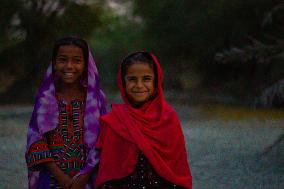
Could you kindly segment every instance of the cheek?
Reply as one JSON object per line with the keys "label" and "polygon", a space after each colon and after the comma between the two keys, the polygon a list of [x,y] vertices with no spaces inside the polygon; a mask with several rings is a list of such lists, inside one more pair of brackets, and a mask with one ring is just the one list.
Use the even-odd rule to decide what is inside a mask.
{"label": "cheek", "polygon": [[126,83],[124,88],[126,96],[130,97],[131,99],[131,91],[133,87],[131,84],[132,83]]}
{"label": "cheek", "polygon": [[78,69],[81,74],[84,74],[82,73],[86,72],[87,75],[87,70],[85,71],[85,65],[78,65],[77,69]]}
{"label": "cheek", "polygon": [[57,73],[58,73],[61,68],[58,64],[55,64],[53,70],[54,68],[54,72]]}
{"label": "cheek", "polygon": [[155,90],[155,83],[154,82],[150,82],[148,85],[148,89],[153,93]]}
{"label": "cheek", "polygon": [[131,85],[128,83],[126,83],[125,86],[125,92],[128,94],[129,93],[131,89]]}

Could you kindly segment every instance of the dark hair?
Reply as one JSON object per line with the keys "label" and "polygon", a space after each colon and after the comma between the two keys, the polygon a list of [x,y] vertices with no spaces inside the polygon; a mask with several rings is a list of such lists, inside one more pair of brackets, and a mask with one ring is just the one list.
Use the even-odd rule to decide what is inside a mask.
{"label": "dark hair", "polygon": [[74,45],[82,49],[85,62],[87,68],[88,58],[89,49],[86,41],[80,38],[71,36],[73,37],[66,37],[58,39],[55,43],[53,48],[52,57],[52,61],[54,64],[54,61],[57,55],[58,51],[58,49],[62,46]]}
{"label": "dark hair", "polygon": [[150,53],[142,51],[140,52],[136,52],[129,55],[123,59],[121,66],[121,77],[123,85],[124,87],[125,85],[125,80],[124,78],[126,74],[129,67],[134,64],[138,62],[141,62],[146,63],[153,69],[155,76],[155,86],[157,83],[157,69],[153,59]]}

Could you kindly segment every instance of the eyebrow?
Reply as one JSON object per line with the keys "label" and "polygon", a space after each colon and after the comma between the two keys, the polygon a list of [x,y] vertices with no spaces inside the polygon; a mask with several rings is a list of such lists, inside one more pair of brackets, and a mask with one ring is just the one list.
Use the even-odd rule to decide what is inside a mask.
{"label": "eyebrow", "polygon": [[[126,77],[127,79],[132,78],[137,78],[137,76],[131,75],[126,75]],[[149,78],[154,78],[154,76],[150,75],[144,75],[143,78],[146,78],[144,77]]]}
{"label": "eyebrow", "polygon": [[128,75],[130,76],[126,76],[126,78],[136,78],[136,76]]}
{"label": "eyebrow", "polygon": [[75,58],[83,58],[83,56],[72,56]]}
{"label": "eyebrow", "polygon": [[[55,57],[66,57],[68,56],[64,54],[60,54]],[[83,56],[74,56],[71,58],[83,58]]]}
{"label": "eyebrow", "polygon": [[59,54],[55,57],[65,57],[67,55],[61,54]]}

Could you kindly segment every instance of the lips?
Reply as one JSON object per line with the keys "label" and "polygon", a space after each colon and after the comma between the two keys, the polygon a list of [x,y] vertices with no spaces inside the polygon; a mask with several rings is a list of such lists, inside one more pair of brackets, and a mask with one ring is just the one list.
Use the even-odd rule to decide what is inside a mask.
{"label": "lips", "polygon": [[142,96],[146,94],[148,92],[145,91],[143,92],[133,92],[134,95],[138,96]]}
{"label": "lips", "polygon": [[62,76],[69,78],[74,77],[75,74],[70,72],[66,72],[62,74],[64,75]]}

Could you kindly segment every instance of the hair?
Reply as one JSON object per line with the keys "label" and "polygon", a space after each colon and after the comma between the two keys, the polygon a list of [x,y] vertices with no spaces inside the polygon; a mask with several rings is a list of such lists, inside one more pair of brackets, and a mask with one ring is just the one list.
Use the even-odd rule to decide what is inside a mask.
{"label": "hair", "polygon": [[129,67],[134,64],[138,62],[142,62],[147,64],[153,69],[155,76],[155,86],[157,86],[157,69],[153,59],[150,53],[148,52],[142,51],[140,52],[136,52],[131,54],[124,58],[121,64],[121,77],[123,85],[124,87],[125,85],[125,76]]}
{"label": "hair", "polygon": [[58,49],[62,46],[67,46],[72,45],[76,46],[81,49],[82,49],[85,62],[85,64],[86,66],[88,62],[88,58],[89,50],[88,45],[86,41],[78,37],[74,37],[73,36],[69,37],[66,37],[58,39],[55,43],[53,48],[52,57],[52,61],[54,64],[58,51]]}

